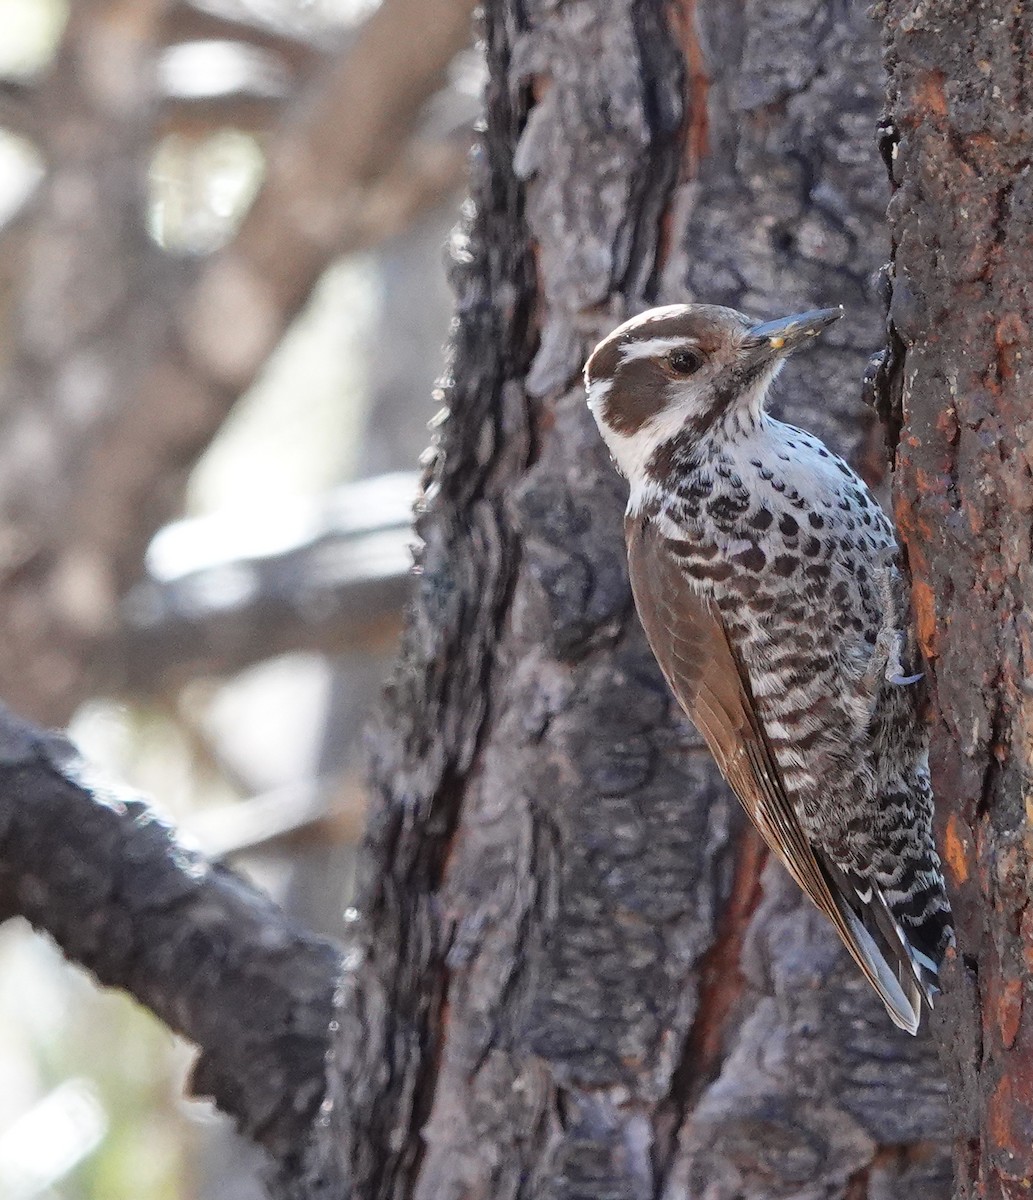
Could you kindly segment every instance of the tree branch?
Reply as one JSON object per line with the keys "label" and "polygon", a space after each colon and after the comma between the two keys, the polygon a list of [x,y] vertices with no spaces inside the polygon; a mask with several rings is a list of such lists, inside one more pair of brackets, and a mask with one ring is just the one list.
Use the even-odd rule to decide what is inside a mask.
{"label": "tree branch", "polygon": [[225,127],[257,134],[267,134],[282,116],[285,105],[285,99],[238,91],[218,96],[205,96],[198,99],[173,98],[164,100],[154,129],[158,137],[173,134],[199,139]]}
{"label": "tree branch", "polygon": [[272,26],[250,19],[244,10],[233,12],[206,5],[183,2],[175,5],[163,23],[162,40],[167,45],[192,41],[232,41],[273,52],[296,72],[307,77],[315,71],[325,59],[328,52],[336,50],[342,38],[317,37],[309,30],[297,25],[279,24]]}
{"label": "tree branch", "polygon": [[191,1083],[193,1093],[209,1096],[282,1165],[289,1164],[305,1142],[325,1093],[324,1062],[334,991],[342,964],[339,949],[298,929],[268,899],[232,872],[211,864],[176,842],[173,834],[140,799],[95,782],[73,748],[59,736],[40,732],[0,707],[0,920],[20,915],[56,941],[68,958],[90,970],[101,983],[122,988],[200,1048]]}
{"label": "tree branch", "polygon": [[[239,35],[244,41],[250,36],[278,39],[282,43],[297,44],[315,55],[323,55],[336,49],[341,37],[349,37],[355,21],[343,13],[331,18],[322,6],[297,4],[284,6],[271,5],[262,0],[176,0],[176,7],[171,13],[167,24],[171,31],[188,28],[190,11],[198,14],[199,21],[209,16],[214,22],[225,22],[227,28],[234,27],[240,31]],[[358,9],[360,19],[363,11]]]}
{"label": "tree branch", "polygon": [[306,840],[353,848],[360,843],[365,826],[366,794],[361,782],[353,776],[304,780],[247,799],[207,809],[190,822],[187,833],[196,838],[208,856],[221,861],[273,847],[280,848]]}
{"label": "tree branch", "polygon": [[13,79],[2,79],[0,83],[0,127],[10,132],[35,141],[39,137],[41,125],[37,101],[37,89],[32,82]]}
{"label": "tree branch", "polygon": [[237,393],[250,382],[329,259],[355,243],[369,223],[369,206],[378,199],[378,188],[400,163],[421,107],[438,89],[449,63],[468,40],[472,0],[385,0],[362,28],[349,51],[338,62],[302,125],[289,129],[271,151],[266,181],[234,242],[204,272],[181,310],[181,327],[192,370],[209,387],[221,385]]}
{"label": "tree branch", "polygon": [[387,645],[399,635],[401,611],[411,592],[411,510],[416,491],[415,477],[401,472],[340,487],[318,506],[303,504],[278,512],[276,520],[261,526],[270,539],[256,545],[254,520],[244,525],[221,516],[178,522],[162,534],[164,568],[129,591],[117,635],[98,651],[94,677],[102,692],[156,696],[199,676],[228,675],[281,653],[302,650],[336,653],[359,646]]}

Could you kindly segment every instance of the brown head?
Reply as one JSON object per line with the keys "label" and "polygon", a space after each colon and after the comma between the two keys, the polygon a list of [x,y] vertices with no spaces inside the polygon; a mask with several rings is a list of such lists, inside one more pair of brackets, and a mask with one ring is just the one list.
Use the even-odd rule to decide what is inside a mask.
{"label": "brown head", "polygon": [[747,429],[759,419],[771,383],[788,355],[842,316],[842,308],[818,310],[759,324],[733,309],[710,305],[676,305],[650,310],[622,324],[596,347],[584,368],[589,405],[620,470],[630,478],[644,469],[657,446],[683,432],[695,440],[718,428],[727,437],[739,429]]}

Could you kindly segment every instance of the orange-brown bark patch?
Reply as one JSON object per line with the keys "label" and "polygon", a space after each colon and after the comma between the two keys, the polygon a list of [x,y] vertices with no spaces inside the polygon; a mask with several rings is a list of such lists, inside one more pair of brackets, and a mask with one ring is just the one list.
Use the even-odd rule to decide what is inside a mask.
{"label": "orange-brown bark patch", "polygon": [[926,658],[932,660],[938,656],[937,645],[937,619],[934,594],[930,585],[923,580],[915,579],[912,585],[912,599],[916,617],[917,633],[922,651]]}
{"label": "orange-brown bark patch", "polygon": [[1000,379],[1007,381],[1014,377],[1024,347],[1028,346],[1030,339],[1030,333],[1028,328],[1016,313],[1010,311],[997,324],[995,332],[995,344],[997,352],[997,369]]}
{"label": "orange-brown bark patch", "polygon": [[1021,980],[1012,978],[1002,981],[997,1006],[997,1023],[1002,1043],[1005,1049],[1011,1049],[1014,1044],[1021,1020],[1023,1008],[1023,988]]}
{"label": "orange-brown bark patch", "polygon": [[945,87],[945,76],[941,71],[935,70],[927,73],[919,84],[915,99],[918,106],[937,116],[943,117],[947,115],[948,108]]}
{"label": "orange-brown bark patch", "polygon": [[1025,965],[1028,972],[1033,973],[1033,905],[1027,905],[1022,914],[1020,921],[1020,933],[1022,952]]}
{"label": "orange-brown bark patch", "polygon": [[725,1028],[745,983],[741,970],[742,947],[748,925],[761,896],[760,877],[767,855],[767,847],[754,828],[750,825],[743,832],[737,857],[731,893],[724,909],[716,940],[703,959],[697,1016],[691,1033],[689,1051],[701,1079],[707,1079],[721,1061]]}
{"label": "orange-brown bark patch", "polygon": [[699,164],[709,149],[709,130],[708,97],[710,81],[696,27],[696,0],[677,0],[671,7],[671,27],[682,51],[687,69],[685,144],[683,171],[685,178],[694,178],[698,171]]}
{"label": "orange-brown bark patch", "polygon": [[991,1135],[997,1144],[1003,1146],[1010,1140],[1010,1112],[1014,1105],[1013,1090],[1010,1077],[1006,1075],[1000,1079],[991,1097],[988,1108],[988,1125]]}
{"label": "orange-brown bark patch", "polygon": [[1014,1055],[1008,1062],[1014,1069],[1000,1078],[990,1097],[987,1107],[987,1131],[993,1147],[992,1153],[997,1171],[1004,1178],[1012,1180],[1027,1176],[1033,1164],[1033,1110],[1033,1063],[1018,1061]]}
{"label": "orange-brown bark patch", "polygon": [[956,885],[960,886],[968,880],[969,874],[968,860],[965,846],[966,836],[959,816],[952,813],[948,819],[945,832],[943,849],[945,860],[950,870]]}
{"label": "orange-brown bark patch", "polygon": [[946,405],[937,416],[936,427],[945,438],[952,445],[956,442],[960,432],[960,428],[955,408],[951,405]]}
{"label": "orange-brown bark patch", "polygon": [[[922,574],[928,561],[923,548],[931,543],[933,538],[933,529],[927,517],[922,513],[917,512],[914,506],[902,496],[898,496],[894,504],[894,517],[898,528],[908,544],[908,551],[913,573]],[[928,489],[922,490],[924,482],[929,477],[920,472],[916,477],[920,490],[919,494],[924,495]],[[899,458],[897,470],[902,469]]]}

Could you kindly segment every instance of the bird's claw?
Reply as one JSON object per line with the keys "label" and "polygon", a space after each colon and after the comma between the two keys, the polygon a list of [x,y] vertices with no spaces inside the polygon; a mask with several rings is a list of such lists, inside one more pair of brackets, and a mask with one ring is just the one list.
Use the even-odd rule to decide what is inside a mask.
{"label": "bird's claw", "polygon": [[924,672],[921,672],[905,676],[898,672],[886,675],[887,682],[897,686],[908,686],[921,680],[924,676]]}

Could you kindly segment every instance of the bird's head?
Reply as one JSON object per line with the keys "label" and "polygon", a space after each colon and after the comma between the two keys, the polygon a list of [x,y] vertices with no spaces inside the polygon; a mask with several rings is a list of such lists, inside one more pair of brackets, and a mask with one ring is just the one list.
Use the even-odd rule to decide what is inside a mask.
{"label": "bird's head", "polygon": [[625,322],[596,346],[584,370],[589,405],[619,469],[631,480],[645,472],[657,448],[678,436],[697,442],[713,431],[729,438],[756,423],[762,412],[766,394],[787,356],[842,316],[842,308],[817,310],[758,324],[732,308],[692,304],[655,308]]}

